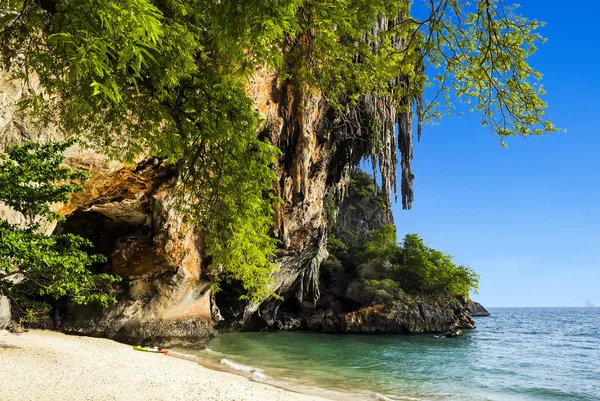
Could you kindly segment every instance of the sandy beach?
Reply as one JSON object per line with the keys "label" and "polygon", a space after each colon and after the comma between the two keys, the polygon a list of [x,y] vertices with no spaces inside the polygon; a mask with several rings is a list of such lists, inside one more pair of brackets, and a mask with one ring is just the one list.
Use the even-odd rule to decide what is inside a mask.
{"label": "sandy beach", "polygon": [[323,401],[326,399],[288,391],[229,373],[210,370],[193,361],[155,354],[135,351],[130,346],[105,339],[71,336],[55,332],[33,330],[19,335],[0,332],[0,401],[50,400],[84,400],[88,401],[111,400],[141,400],[246,401],[284,400],[296,401]]}

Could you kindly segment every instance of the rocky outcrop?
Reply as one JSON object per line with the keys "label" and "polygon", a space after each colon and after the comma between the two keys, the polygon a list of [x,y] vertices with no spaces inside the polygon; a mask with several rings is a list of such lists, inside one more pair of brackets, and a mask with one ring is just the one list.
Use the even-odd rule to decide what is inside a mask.
{"label": "rocky outcrop", "polygon": [[485,317],[490,316],[490,313],[479,303],[472,300],[468,302],[468,309],[470,316],[475,317]]}
{"label": "rocky outcrop", "polygon": [[351,182],[344,198],[333,219],[333,223],[331,227],[331,234],[346,244],[353,246],[359,246],[363,244],[367,241],[369,233],[373,230],[379,229],[385,225],[394,223],[393,216],[390,208],[386,201],[382,190],[374,181],[372,176],[358,169],[353,169],[350,174]]}
{"label": "rocky outcrop", "polygon": [[11,311],[9,299],[3,296],[0,296],[0,330],[3,330],[7,328],[11,320]]}
{"label": "rocky outcrop", "polygon": [[458,333],[457,329],[472,329],[476,327],[475,323],[467,313],[465,300],[460,297],[417,299],[365,307],[354,312],[337,315],[338,322],[337,326],[340,333],[383,333],[406,334],[439,333],[445,333],[449,332]]}
{"label": "rocky outcrop", "polygon": [[97,268],[101,271],[121,276],[123,280],[111,290],[118,301],[116,305],[103,309],[99,307],[68,305],[64,316],[64,329],[70,332],[98,336],[105,336],[129,343],[198,346],[213,336],[210,281],[202,275],[202,238],[194,227],[185,222],[173,204],[170,187],[173,172],[159,160],[151,158],[133,169],[126,167],[107,174],[98,174],[86,183],[86,191],[73,197],[65,222],[57,226],[55,233],[75,233],[91,240],[95,246],[95,251],[107,255],[108,263]]}
{"label": "rocky outcrop", "polygon": [[[221,329],[281,328],[296,329],[309,325],[298,313],[313,313],[318,303],[324,307],[324,317],[312,323],[323,331],[337,331],[336,316],[349,309],[331,292],[321,295],[319,268],[328,253],[326,247],[328,224],[325,208],[325,196],[338,205],[344,198],[350,169],[365,156],[373,156],[385,173],[384,192],[391,190],[395,181],[396,151],[395,120],[402,117],[403,184],[402,189],[404,203],[409,205],[412,198],[409,143],[411,136],[409,111],[399,117],[390,102],[370,96],[363,96],[361,111],[347,110],[343,118],[333,112],[321,93],[258,68],[248,87],[248,93],[264,123],[258,134],[269,140],[282,151],[273,166],[278,178],[273,187],[283,202],[276,207],[273,234],[282,243],[275,262],[280,268],[271,287],[280,297],[270,299],[259,305],[240,302],[240,286],[224,284],[218,294],[212,295],[202,253],[203,239],[196,228],[186,223],[173,205],[170,183],[172,172],[161,161],[151,158],[133,165],[108,160],[101,154],[76,148],[69,150],[67,162],[71,167],[85,169],[91,176],[83,193],[75,195],[70,203],[60,209],[68,218],[57,227],[50,225],[43,227],[46,232],[72,232],[89,239],[95,244],[95,250],[108,256],[107,265],[95,266],[96,270],[120,275],[124,281],[110,289],[119,302],[110,308],[64,306],[64,328],[70,332],[107,337],[140,344],[159,342],[163,344],[199,344],[214,335],[213,324],[222,320]],[[1,146],[31,140],[60,138],[61,134],[54,126],[38,132],[25,117],[16,112],[15,103],[30,90],[12,80],[10,85],[3,74],[0,78],[0,124]],[[340,215],[339,219],[349,231],[357,226],[363,233],[391,220],[390,212],[379,213],[362,201],[352,205],[356,210],[363,209],[360,216]],[[374,118],[384,123],[379,139],[388,153],[377,155],[367,128]],[[284,303],[292,306],[294,314],[279,313]]]}
{"label": "rocky outcrop", "polygon": [[[186,322],[195,327],[203,326],[197,337],[211,335],[212,315],[220,321],[220,312],[214,303],[202,258],[202,239],[195,228],[184,223],[181,215],[173,208],[167,168],[163,165],[142,163],[138,166],[109,161],[98,153],[70,149],[66,161],[71,167],[86,170],[91,176],[84,193],[73,196],[72,201],[60,210],[68,219],[55,229],[54,224],[43,228],[45,232],[72,232],[92,240],[97,250],[108,257],[109,263],[96,269],[123,276],[124,281],[113,289],[119,304],[105,310],[69,307],[65,317],[65,328],[74,332],[123,338],[157,337],[136,328],[162,321],[167,326],[173,321]],[[259,133],[282,150],[274,165],[278,178],[274,188],[285,203],[277,207],[273,235],[282,242],[276,262],[280,269],[271,288],[284,298],[315,301],[319,297],[318,272],[320,262],[327,257],[326,242],[326,221],[323,211],[323,199],[328,187],[335,194],[343,185],[349,158],[345,156],[342,163],[334,159],[334,154],[345,155],[343,141],[333,134],[334,119],[328,117],[328,106],[320,94],[288,81],[281,82],[277,76],[259,68],[247,91],[265,122]],[[0,106],[2,147],[30,140],[57,139],[62,136],[54,126],[38,133],[25,116],[18,114],[16,104],[29,90],[17,81],[9,82],[3,74],[0,78]],[[261,325],[273,326],[281,298],[273,298],[261,306],[239,302],[240,290],[233,285],[219,293],[217,299],[229,328],[244,328],[252,319],[261,321]],[[7,209],[0,212],[3,217],[18,219],[19,215]],[[206,324],[197,325],[198,319],[202,319]]]}
{"label": "rocky outcrop", "polygon": [[308,315],[301,313],[296,317],[280,312],[277,322],[297,320],[297,325],[279,324],[275,327],[280,330],[294,330],[305,329],[325,333],[372,334],[411,334],[440,333],[442,337],[457,337],[462,335],[462,329],[473,329],[477,326],[467,311],[467,301],[462,297],[454,296],[434,297],[418,298],[404,297],[404,299],[388,303],[365,306],[349,312],[335,311],[330,308],[315,310],[312,314]]}

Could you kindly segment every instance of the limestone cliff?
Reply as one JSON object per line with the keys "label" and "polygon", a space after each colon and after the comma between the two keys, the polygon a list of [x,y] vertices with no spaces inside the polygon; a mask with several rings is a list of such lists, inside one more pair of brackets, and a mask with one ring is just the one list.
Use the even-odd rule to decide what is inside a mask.
{"label": "limestone cliff", "polygon": [[[121,275],[124,279],[113,291],[119,301],[116,306],[105,310],[68,306],[64,321],[66,330],[139,342],[159,339],[172,342],[202,340],[212,336],[212,324],[225,316],[224,327],[243,328],[257,319],[261,326],[271,326],[281,301],[272,299],[259,306],[239,302],[239,290],[234,284],[213,297],[202,259],[202,239],[195,228],[185,223],[172,204],[170,185],[171,171],[161,161],[150,158],[134,166],[110,160],[97,152],[71,149],[66,162],[74,168],[82,168],[91,174],[84,193],[74,196],[71,203],[60,210],[68,217],[62,225],[45,227],[45,232],[74,232],[92,240],[97,250],[108,257],[109,263],[96,269]],[[258,134],[270,139],[282,152],[273,165],[278,177],[274,188],[283,201],[276,211],[273,235],[282,242],[276,262],[280,269],[272,289],[283,297],[314,302],[319,298],[318,269],[321,261],[327,257],[326,243],[327,221],[324,211],[324,198],[327,192],[336,202],[342,198],[348,169],[364,155],[353,146],[356,136],[349,137],[320,94],[259,69],[247,90],[264,122]],[[0,86],[2,124],[0,134],[5,145],[31,140],[60,138],[62,134],[56,127],[47,127],[42,132],[28,122],[27,116],[18,115],[16,104],[26,90],[15,81],[9,83],[3,75]],[[20,217],[5,209],[2,216]]]}
{"label": "limestone cliff", "polygon": [[[258,68],[247,90],[264,122],[258,134],[268,139],[282,151],[273,166],[278,178],[273,186],[283,202],[276,210],[273,234],[281,243],[276,262],[280,269],[271,288],[282,298],[272,298],[258,305],[239,302],[240,289],[233,283],[215,295],[210,290],[210,277],[203,262],[202,237],[173,206],[170,183],[173,173],[163,161],[148,157],[133,165],[110,160],[96,152],[77,148],[69,150],[67,161],[73,168],[82,168],[92,174],[84,192],[73,197],[71,203],[61,208],[67,219],[57,227],[47,226],[46,231],[77,233],[91,240],[98,251],[108,256],[108,263],[96,269],[121,275],[124,281],[111,290],[119,304],[106,309],[58,305],[65,312],[64,327],[71,332],[115,338],[126,342],[200,345],[214,334],[214,326],[218,323],[220,329],[249,329],[284,328],[286,319],[281,310],[306,307],[311,314],[318,306],[324,314],[333,300],[320,296],[319,266],[327,256],[328,217],[326,211],[326,197],[335,207],[344,200],[350,169],[364,157],[371,156],[373,151],[363,137],[374,134],[359,125],[376,116],[387,124],[379,133],[381,142],[396,142],[392,120],[396,113],[380,100],[366,96],[362,101],[367,115],[350,111],[358,129],[349,130],[347,120],[336,116],[319,93]],[[61,133],[54,126],[40,132],[16,111],[15,103],[24,93],[17,83],[8,83],[0,78],[0,136],[4,144],[61,137]],[[364,204],[346,204],[346,211],[352,206],[364,208],[359,217],[346,213],[338,214],[341,228],[364,233],[391,220],[389,209],[382,214]],[[382,160],[388,172],[395,164],[395,152]],[[410,122],[407,116],[402,126],[405,149]],[[388,191],[393,186],[388,175],[384,180]],[[351,312],[335,304],[336,313]],[[412,200],[412,190],[407,193],[405,202]]]}
{"label": "limestone cliff", "polygon": [[64,321],[64,329],[78,333],[111,337],[122,341],[139,343],[156,342],[185,345],[195,344],[212,336],[210,297],[210,282],[202,275],[202,240],[193,226],[184,222],[182,216],[173,208],[169,182],[173,175],[172,171],[158,160],[150,158],[133,169],[126,167],[107,174],[99,174],[87,183],[85,191],[73,197],[71,204],[67,205],[67,220],[56,227],[56,232],[70,232],[89,238],[95,245],[95,249],[108,257],[108,264],[99,269],[123,277],[122,283],[113,290],[118,300],[117,305],[104,309],[69,305]]}
{"label": "limestone cliff", "polygon": [[363,244],[368,238],[369,232],[380,228],[385,225],[394,223],[393,216],[389,205],[386,201],[382,190],[374,181],[372,176],[358,169],[353,169],[350,174],[351,183],[347,189],[347,193],[336,212],[330,220],[331,230],[331,234],[345,243],[355,247]]}

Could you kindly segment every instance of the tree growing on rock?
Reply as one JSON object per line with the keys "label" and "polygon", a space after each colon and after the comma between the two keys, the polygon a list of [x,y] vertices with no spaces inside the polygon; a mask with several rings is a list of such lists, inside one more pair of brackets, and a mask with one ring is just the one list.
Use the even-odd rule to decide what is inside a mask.
{"label": "tree growing on rock", "polygon": [[[66,132],[84,135],[90,143],[122,157],[130,158],[142,152],[166,158],[179,169],[182,207],[205,235],[205,249],[215,280],[240,280],[253,301],[271,295],[268,286],[278,242],[268,235],[274,220],[273,172],[271,166],[277,153],[272,143],[256,135],[262,123],[245,88],[257,69],[264,68],[277,74],[279,82],[307,95],[317,91],[333,112],[337,137],[352,144],[345,164],[357,164],[366,157],[379,164],[385,196],[396,191],[396,167],[400,163],[402,206],[410,209],[413,199],[411,162],[413,109],[418,123],[417,138],[421,135],[421,124],[440,115],[440,106],[452,111],[454,101],[463,101],[468,109],[480,113],[483,126],[489,126],[501,139],[515,135],[540,135],[557,129],[544,114],[543,89],[539,83],[541,75],[526,61],[544,40],[536,30],[543,24],[523,17],[499,0],[433,0],[423,3],[426,8],[412,14],[410,0],[359,0],[353,1],[303,0],[220,0],[0,0],[0,65],[28,82],[36,74],[46,93],[28,98],[22,106],[34,109],[42,121],[59,121]],[[423,99],[424,89],[430,85],[435,88],[431,99]],[[398,164],[397,147],[402,157]]]}
{"label": "tree growing on rock", "polygon": [[76,303],[85,304],[93,302],[106,306],[116,300],[104,291],[106,285],[118,281],[120,277],[104,274],[94,274],[88,269],[91,265],[105,261],[104,255],[89,254],[93,245],[87,240],[74,234],[48,235],[40,232],[40,223],[62,220],[63,216],[52,210],[54,204],[67,202],[71,193],[83,190],[80,182],[86,178],[84,173],[62,166],[64,152],[74,141],[40,143],[31,142],[8,148],[5,154],[0,154],[0,201],[22,215],[23,223],[17,224],[0,219],[0,294],[7,297],[20,307],[47,307],[42,300],[50,297],[57,299],[64,296],[70,297]]}

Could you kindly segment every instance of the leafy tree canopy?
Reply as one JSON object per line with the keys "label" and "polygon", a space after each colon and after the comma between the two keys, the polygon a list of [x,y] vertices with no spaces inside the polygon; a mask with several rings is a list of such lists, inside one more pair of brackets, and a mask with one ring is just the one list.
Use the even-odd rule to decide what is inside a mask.
{"label": "leafy tree canopy", "polygon": [[394,260],[395,269],[394,276],[405,291],[413,293],[436,294],[451,294],[467,296],[471,293],[477,293],[479,282],[479,277],[470,266],[454,264],[452,255],[434,249],[425,245],[420,237],[416,234],[407,234],[399,247]]}
{"label": "leafy tree canopy", "polygon": [[102,274],[94,274],[88,269],[92,264],[106,261],[102,255],[90,255],[88,251],[92,245],[89,241],[72,234],[49,236],[38,232],[40,219],[51,221],[63,218],[52,210],[52,204],[68,201],[70,193],[82,190],[81,185],[72,183],[84,179],[85,175],[62,166],[64,151],[73,141],[59,143],[53,142],[43,144],[31,143],[10,147],[4,155],[0,155],[0,201],[22,214],[25,218],[24,224],[12,224],[5,220],[0,220],[0,294],[9,297],[19,306],[44,305],[39,299],[46,296],[57,298],[68,296],[78,303],[95,302],[105,306],[115,300],[103,291],[105,285],[118,281],[118,277]]}
{"label": "leafy tree canopy", "polygon": [[382,302],[400,298],[405,294],[418,295],[467,295],[478,292],[479,277],[471,267],[455,264],[451,255],[426,246],[417,234],[407,234],[400,245],[396,241],[396,229],[391,223],[369,233],[369,240],[358,248],[348,249],[344,243],[335,237],[328,247],[331,260],[326,260],[327,267],[344,268],[348,271],[358,271],[367,268],[382,278],[366,280],[364,284],[364,289],[374,299],[378,299]]}
{"label": "leafy tree canopy", "polygon": [[[212,269],[218,279],[241,279],[255,301],[269,294],[266,284],[273,266],[269,261],[276,251],[276,242],[267,235],[272,223],[272,187],[275,176],[270,167],[276,152],[272,145],[255,136],[259,121],[245,88],[257,65],[280,71],[281,77],[319,90],[341,115],[365,94],[390,100],[400,110],[412,110],[414,98],[419,121],[439,117],[439,105],[451,110],[451,100],[462,99],[482,114],[482,122],[501,136],[541,134],[557,130],[544,115],[543,89],[538,82],[541,76],[526,60],[544,40],[537,32],[542,23],[524,18],[498,0],[433,0],[423,3],[430,9],[425,18],[411,18],[409,1],[369,0],[340,1],[308,0],[120,0],[0,0],[0,49],[3,67],[30,81],[35,72],[46,91],[22,104],[35,110],[41,121],[54,121],[56,115],[67,134],[81,134],[92,144],[103,146],[115,155],[132,157],[143,152],[165,157],[180,168],[182,206],[205,233],[207,256],[212,257]],[[439,95],[423,104],[421,96],[426,85],[435,85]]]}

